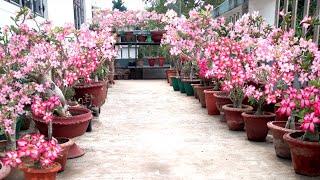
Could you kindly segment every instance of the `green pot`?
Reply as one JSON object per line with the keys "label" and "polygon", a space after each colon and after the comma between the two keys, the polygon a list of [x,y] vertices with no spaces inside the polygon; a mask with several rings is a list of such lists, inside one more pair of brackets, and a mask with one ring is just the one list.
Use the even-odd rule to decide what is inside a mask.
{"label": "green pot", "polygon": [[180,90],[178,80],[176,77],[177,76],[171,76],[172,86],[174,91],[179,91]]}
{"label": "green pot", "polygon": [[[16,124],[16,139],[20,138],[19,137],[19,135],[22,123],[23,117],[24,116],[20,116],[19,115],[18,120]],[[6,140],[6,136],[3,134],[4,135],[0,135],[0,140]]]}
{"label": "green pot", "polygon": [[179,87],[181,93],[186,93],[184,88],[184,84],[181,80],[181,78],[177,78],[179,86]]}
{"label": "green pot", "polygon": [[183,82],[184,86],[187,96],[194,96],[194,92],[192,86],[191,87],[192,82],[189,82],[185,81]]}

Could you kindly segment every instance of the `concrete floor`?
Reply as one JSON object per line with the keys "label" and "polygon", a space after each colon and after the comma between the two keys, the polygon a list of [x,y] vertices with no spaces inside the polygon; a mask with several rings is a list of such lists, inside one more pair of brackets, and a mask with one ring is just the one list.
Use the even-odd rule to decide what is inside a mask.
{"label": "concrete floor", "polygon": [[189,97],[173,90],[164,80],[120,80],[109,90],[107,102],[102,108],[102,112],[99,118],[93,120],[93,131],[75,139],[78,145],[86,150],[84,157],[68,160],[66,170],[58,175],[58,179],[66,180],[129,179],[233,179],[275,180],[312,179],[317,178],[308,178],[295,174],[290,161],[281,159],[275,156],[273,144],[269,142],[256,143],[247,140],[245,132],[237,132],[229,131],[226,124],[218,121],[219,116],[209,116],[206,111],[194,97]]}

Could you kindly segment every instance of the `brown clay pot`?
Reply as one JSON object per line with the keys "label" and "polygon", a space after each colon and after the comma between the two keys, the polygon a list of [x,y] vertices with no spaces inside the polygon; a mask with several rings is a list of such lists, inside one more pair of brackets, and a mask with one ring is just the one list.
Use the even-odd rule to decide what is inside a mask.
{"label": "brown clay pot", "polygon": [[22,163],[19,167],[20,170],[24,172],[24,179],[27,180],[55,180],[56,178],[57,172],[61,169],[61,165],[59,163],[55,163],[51,166],[45,169],[40,169],[28,168],[28,163]]}
{"label": "brown clay pot", "polygon": [[[73,87],[75,91],[75,96],[74,96],[79,103],[80,98],[81,99],[85,101],[86,94],[87,95],[92,95],[93,97],[91,106],[92,105],[97,107],[101,107],[105,102],[106,97],[107,99],[107,81],[99,81],[91,84],[79,84]],[[88,100],[86,106],[90,105],[90,101],[92,100]]]}
{"label": "brown clay pot", "polygon": [[244,121],[246,129],[246,133],[248,138],[248,140],[252,141],[261,142],[265,141],[268,131],[267,123],[271,121],[274,121],[275,115],[274,113],[268,112],[263,112],[263,114],[261,115],[255,115],[253,110],[250,112],[243,112],[242,114]]}
{"label": "brown clay pot", "polygon": [[201,86],[198,84],[191,84],[191,85],[193,89],[195,98],[198,99],[198,94],[197,93],[196,86]]}
{"label": "brown clay pot", "polygon": [[58,143],[62,149],[60,154],[58,158],[54,161],[58,163],[61,165],[61,169],[57,172],[63,172],[66,164],[70,148],[72,147],[74,143],[72,139],[66,138],[56,138],[58,141]]}
{"label": "brown clay pot", "polygon": [[155,64],[156,59],[154,58],[148,58],[148,60],[149,66],[153,67]]}
{"label": "brown clay pot", "polygon": [[133,31],[128,31],[126,32],[125,33],[125,38],[126,42],[132,42],[133,36]]}
{"label": "brown clay pot", "polygon": [[164,65],[165,59],[164,57],[158,57],[158,65],[161,67]]}
{"label": "brown clay pot", "polygon": [[271,130],[273,138],[273,142],[275,150],[276,155],[281,158],[287,159],[291,159],[291,154],[290,149],[287,143],[284,141],[283,136],[284,134],[294,132],[301,132],[301,130],[299,130],[300,124],[296,123],[296,130],[290,129],[285,128],[286,122],[288,121],[274,121],[272,122],[268,122],[267,125],[270,130]]}
{"label": "brown clay pot", "polygon": [[239,131],[243,130],[245,125],[244,122],[243,118],[241,114],[244,112],[248,112],[253,110],[253,107],[252,107],[248,105],[242,105],[242,108],[235,108],[234,109],[233,104],[227,104],[223,106],[222,107],[222,108],[225,114],[226,114],[226,118],[229,129],[230,130],[235,131]]}
{"label": "brown clay pot", "polygon": [[167,71],[168,77],[168,81],[170,85],[171,87],[172,85],[171,76],[176,76],[176,72],[178,72],[176,70],[172,70],[168,69]]}
{"label": "brown clay pot", "polygon": [[221,92],[214,93],[214,95],[216,102],[216,106],[219,111],[222,115],[220,119],[221,122],[226,122],[226,117],[224,112],[222,108],[222,106],[226,105],[227,104],[231,104],[232,102],[228,95],[228,93],[226,92],[221,91]]}
{"label": "brown clay pot", "polygon": [[196,86],[197,94],[199,98],[201,105],[202,108],[206,108],[206,101],[205,97],[204,90],[213,88],[215,86]]}
{"label": "brown clay pot", "polygon": [[145,35],[138,35],[137,37],[137,41],[140,42],[145,42],[147,38],[147,36]]}
{"label": "brown clay pot", "polygon": [[150,32],[151,38],[152,40],[157,43],[161,42],[161,40],[163,36],[163,34],[167,31],[152,31]]}
{"label": "brown clay pot", "polygon": [[318,142],[312,142],[304,141],[300,140],[300,137],[305,133],[303,132],[290,132],[292,133],[288,133],[283,136],[284,139],[288,144],[290,148],[292,160],[292,164],[294,169],[297,174],[299,174],[307,176],[320,176],[320,170],[319,166],[320,162],[320,143]]}
{"label": "brown clay pot", "polygon": [[207,89],[205,90],[204,91],[206,102],[206,106],[208,114],[209,115],[220,115],[220,111],[217,108],[216,103],[216,99],[214,95],[214,93],[222,92],[220,91],[215,91],[208,89]]}

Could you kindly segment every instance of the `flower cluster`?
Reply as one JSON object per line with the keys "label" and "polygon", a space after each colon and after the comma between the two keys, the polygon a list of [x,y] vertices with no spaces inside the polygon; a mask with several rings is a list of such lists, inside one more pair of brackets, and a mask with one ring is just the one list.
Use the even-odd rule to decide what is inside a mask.
{"label": "flower cluster", "polygon": [[47,101],[43,101],[43,103],[41,100],[37,99],[34,101],[31,107],[32,111],[35,116],[41,116],[46,123],[52,122],[53,116],[53,111],[62,104],[58,96],[52,95]]}
{"label": "flower cluster", "polygon": [[284,92],[287,94],[285,99],[284,97],[280,103],[280,107],[277,112],[280,114],[284,114],[287,116],[294,116],[299,118],[302,123],[301,128],[302,130],[307,131],[314,132],[316,127],[316,125],[320,123],[319,116],[320,118],[320,100],[319,102],[320,94],[320,89],[314,86],[308,86],[304,88],[299,90],[296,89],[291,87],[287,90]]}
{"label": "flower cluster", "polygon": [[1,159],[2,161],[5,165],[9,165],[14,168],[16,167],[23,162],[22,159],[24,157],[29,157],[32,161],[33,159],[32,166],[35,168],[42,168],[47,167],[53,164],[54,160],[58,157],[61,151],[61,149],[56,140],[50,140],[46,141],[43,135],[37,134],[27,134],[17,141],[18,146],[16,151],[11,151],[7,152],[5,157]]}

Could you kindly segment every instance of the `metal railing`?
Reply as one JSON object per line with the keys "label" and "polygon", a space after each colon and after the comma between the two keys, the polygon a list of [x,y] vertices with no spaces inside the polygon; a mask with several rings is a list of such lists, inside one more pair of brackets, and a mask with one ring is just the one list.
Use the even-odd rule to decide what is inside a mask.
{"label": "metal railing", "polygon": [[[290,4],[292,5],[291,10],[292,19],[291,17],[291,23],[290,27],[294,29],[296,29],[296,24],[301,22],[297,22],[297,14],[298,10],[301,11],[298,8],[298,1],[300,0],[284,0],[283,4],[283,8],[284,14],[288,13],[289,5]],[[308,16],[314,16],[319,17],[320,13],[320,0],[316,0],[316,8],[314,14],[310,14],[309,11],[311,3],[310,0],[304,0],[303,11],[303,17]],[[278,27],[279,25],[279,12],[283,9],[280,9],[280,1],[283,1],[281,0],[276,0],[275,22],[275,26]],[[313,31],[313,41],[318,44],[319,38],[319,25],[316,25]],[[302,36],[305,36],[306,32],[307,33],[303,27],[302,32]],[[285,28],[285,26],[282,27]]]}
{"label": "metal railing", "polygon": [[213,10],[213,13],[212,18],[215,18],[225,13],[226,12],[227,12],[243,4],[244,2],[244,0],[227,0],[225,1]]}

